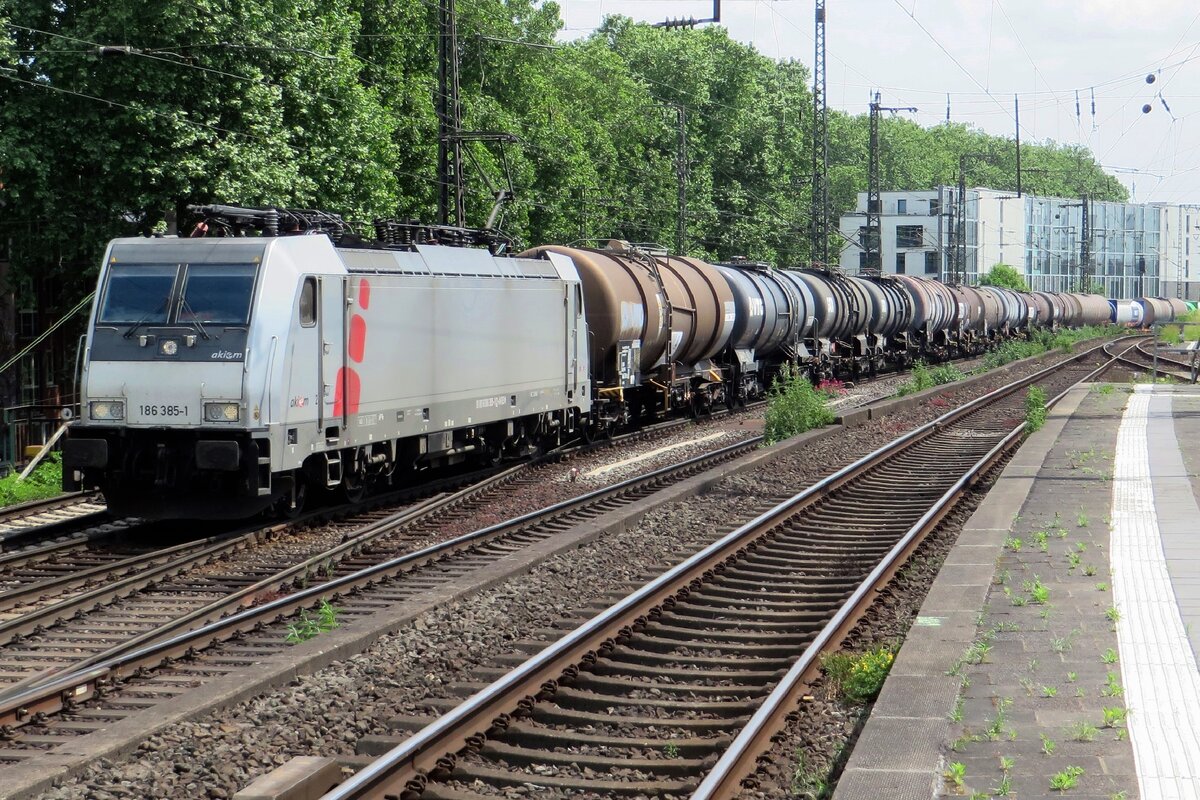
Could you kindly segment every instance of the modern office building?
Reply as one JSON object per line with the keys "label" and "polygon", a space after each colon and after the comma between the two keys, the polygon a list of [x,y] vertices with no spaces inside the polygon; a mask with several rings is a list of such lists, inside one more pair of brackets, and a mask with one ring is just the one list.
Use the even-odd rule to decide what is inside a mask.
{"label": "modern office building", "polygon": [[1161,260],[1162,288],[1163,296],[1181,298],[1187,300],[1200,300],[1200,205],[1161,205],[1162,229],[1160,239],[1162,250]]}
{"label": "modern office building", "polygon": [[[1079,291],[1087,286],[1114,298],[1166,294],[1191,299],[1200,294],[1200,253],[1191,254],[1200,244],[1200,207],[1086,201],[1081,198],[1040,197],[975,187],[966,190],[962,225],[957,224],[960,209],[956,187],[941,186],[931,190],[883,192],[881,196],[881,272],[930,276],[949,281],[975,282],[997,264],[1007,264],[1021,271],[1032,290]],[[866,193],[859,193],[857,212],[842,216],[840,228],[846,242],[839,259],[842,270],[857,274],[865,265]],[[1087,210],[1086,249],[1084,218]]]}

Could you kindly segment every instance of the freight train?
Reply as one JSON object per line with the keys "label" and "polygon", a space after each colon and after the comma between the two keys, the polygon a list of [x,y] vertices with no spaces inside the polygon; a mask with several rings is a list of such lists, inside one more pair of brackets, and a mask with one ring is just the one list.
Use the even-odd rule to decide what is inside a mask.
{"label": "freight train", "polygon": [[700,413],[763,396],[782,364],[797,364],[814,378],[867,376],[882,369],[982,352],[1001,339],[1028,336],[1034,328],[1107,323],[1115,313],[1103,297],[951,285],[907,275],[865,278],[812,269],[777,269],[744,260],[718,265],[612,241],[602,247],[541,246],[512,257],[496,238],[406,222],[377,221],[373,238],[358,237],[338,216],[315,212],[204,206],[191,237],[122,238],[110,242],[103,260],[82,359],[80,418],[71,425],[63,448],[64,488],[102,490],[112,511],[148,517],[245,517],[267,510],[295,514],[313,493],[335,493],[353,502],[371,486],[403,484],[422,470],[469,460],[512,460],[578,438],[604,436],[642,420],[672,413]]}

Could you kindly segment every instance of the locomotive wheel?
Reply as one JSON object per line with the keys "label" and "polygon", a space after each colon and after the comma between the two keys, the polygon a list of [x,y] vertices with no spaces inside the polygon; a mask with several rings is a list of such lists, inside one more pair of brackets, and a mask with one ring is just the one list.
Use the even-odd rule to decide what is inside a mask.
{"label": "locomotive wheel", "polygon": [[362,501],[366,493],[366,482],[359,476],[346,475],[338,489],[338,493],[342,501],[352,504],[356,504]]}
{"label": "locomotive wheel", "polygon": [[273,509],[276,515],[281,518],[290,520],[298,518],[304,511],[308,497],[308,484],[303,475],[302,471],[298,470],[293,472],[294,487],[292,492],[286,493],[275,502]]}

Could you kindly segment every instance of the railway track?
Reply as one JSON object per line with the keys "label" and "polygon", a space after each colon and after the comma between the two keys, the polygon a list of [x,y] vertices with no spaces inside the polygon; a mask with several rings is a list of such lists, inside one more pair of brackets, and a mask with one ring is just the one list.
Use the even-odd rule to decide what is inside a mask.
{"label": "railway track", "polygon": [[[299,523],[321,522],[332,513],[344,518],[322,537],[331,547],[317,547],[314,553],[299,552],[293,547],[277,547],[276,559],[257,554],[249,568],[222,572],[212,567],[241,553],[266,548],[293,524],[258,525],[163,547],[147,544],[168,536],[161,524],[135,524],[120,541],[109,541],[116,527],[105,527],[102,533],[59,539],[0,556],[0,649],[16,640],[16,645],[0,650],[0,693],[27,682],[18,673],[56,669],[62,658],[53,655],[38,663],[38,656],[63,651],[95,650],[102,645],[118,646],[119,633],[147,633],[155,629],[153,622],[167,612],[192,620],[192,609],[211,607],[219,613],[223,598],[239,607],[279,593],[291,582],[304,581],[313,570],[325,571],[379,537],[407,533],[403,540],[389,545],[404,553],[437,536],[434,517],[444,525],[473,514],[503,487],[528,485],[545,479],[535,468],[576,453],[658,437],[690,422],[685,420],[662,423],[613,439],[556,452],[541,461],[506,470],[433,505],[389,531],[373,525],[389,513],[371,508],[394,502],[409,493],[396,493],[372,500],[366,511],[326,510],[300,519]],[[429,494],[478,478],[478,474],[434,482],[415,491]],[[105,610],[108,605],[138,594],[132,608]],[[392,556],[372,545],[370,554],[383,560]],[[177,529],[169,540],[181,539]],[[351,560],[361,566],[362,558]]]}
{"label": "railway track", "polygon": [[[0,650],[0,675],[16,677],[0,689],[0,727],[9,738],[0,751],[0,760],[20,760],[22,749],[30,757],[47,744],[46,717],[96,695],[143,668],[198,651],[213,643],[240,636],[239,648],[271,652],[287,646],[279,628],[268,631],[261,643],[249,641],[261,626],[338,595],[341,614],[351,619],[403,598],[435,590],[439,585],[619,506],[627,504],[759,446],[757,437],[601,489],[539,511],[449,540],[419,545],[437,536],[437,516],[452,507],[465,516],[468,501],[475,509],[490,502],[496,490],[476,487],[376,521],[345,536],[333,547],[250,583],[249,571],[233,592],[192,593],[210,602],[199,608],[181,609],[170,593],[185,585],[162,584],[152,593],[140,590],[133,616],[129,607],[93,614],[23,638],[14,643],[28,650]],[[100,728],[73,721],[60,727],[69,736]],[[230,668],[219,664],[201,666],[198,670],[216,676]],[[25,737],[20,729],[34,722],[38,733]],[[544,481],[544,476],[521,475],[521,481]],[[116,628],[123,634],[114,642],[107,638]]]}
{"label": "railway track", "polygon": [[1140,338],[1122,350],[1119,342],[1112,342],[1105,346],[1105,352],[1114,359],[1114,364],[1122,366],[1138,372],[1156,371],[1158,375],[1189,383],[1191,382],[1191,367],[1190,362],[1170,353],[1160,352],[1155,355],[1153,342],[1147,337]]}
{"label": "railway track", "polygon": [[26,502],[5,508],[0,513],[0,553],[26,547],[32,541],[53,539],[76,534],[90,527],[98,526],[109,519],[105,506],[101,498],[95,494],[71,493],[42,500]]}
{"label": "railway track", "polygon": [[972,485],[1020,441],[1025,411],[1023,387],[1035,382],[1053,396],[1098,373],[1099,346],[1074,360],[1009,385],[917,429],[762,514],[549,645],[533,641],[513,669],[410,736],[325,796],[330,799],[391,797],[475,800],[523,788],[535,796],[736,796],[769,735],[795,706],[819,668],[818,653],[833,650],[908,554]]}

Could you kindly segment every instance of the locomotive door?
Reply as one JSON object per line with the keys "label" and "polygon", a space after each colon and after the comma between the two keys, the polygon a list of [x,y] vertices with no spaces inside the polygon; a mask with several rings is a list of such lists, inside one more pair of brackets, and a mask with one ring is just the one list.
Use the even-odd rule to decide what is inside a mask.
{"label": "locomotive door", "polygon": [[327,439],[339,438],[349,410],[349,378],[345,365],[346,342],[345,323],[345,279],[341,276],[322,276],[319,295],[320,312],[319,317],[321,348],[320,356],[321,410],[319,421]]}

